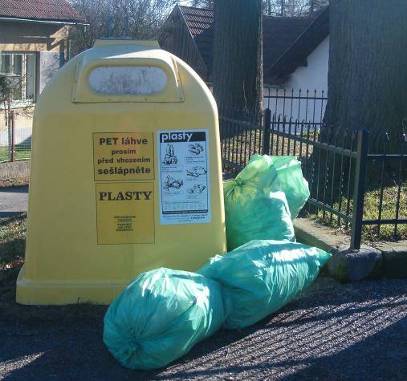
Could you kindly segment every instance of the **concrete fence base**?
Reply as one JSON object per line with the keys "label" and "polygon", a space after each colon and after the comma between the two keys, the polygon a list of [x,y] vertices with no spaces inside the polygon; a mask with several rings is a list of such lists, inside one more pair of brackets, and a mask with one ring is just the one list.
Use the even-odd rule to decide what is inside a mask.
{"label": "concrete fence base", "polygon": [[30,165],[31,163],[29,159],[24,161],[19,161],[3,163],[0,164],[0,186],[6,186],[15,185],[28,184],[30,176]]}

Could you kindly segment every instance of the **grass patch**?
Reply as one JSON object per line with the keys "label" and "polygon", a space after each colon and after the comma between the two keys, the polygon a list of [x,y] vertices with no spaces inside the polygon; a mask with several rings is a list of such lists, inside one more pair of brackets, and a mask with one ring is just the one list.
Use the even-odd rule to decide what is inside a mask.
{"label": "grass patch", "polygon": [[15,290],[18,273],[24,261],[26,230],[26,215],[13,218],[0,219],[0,316],[4,317],[11,314],[11,320],[20,315],[20,311],[15,310]]}
{"label": "grass patch", "polygon": [[[383,193],[383,201],[380,209],[379,201],[381,194],[380,190],[368,190],[365,195],[364,210],[363,216],[364,220],[379,219],[379,215],[381,219],[396,219],[397,202],[399,190],[398,186],[389,186],[384,188]],[[362,231],[363,239],[370,241],[407,239],[407,224],[399,224],[395,232],[395,225],[364,225]],[[342,222],[338,224],[338,219],[334,214],[331,218],[330,212],[326,212],[324,217],[321,211],[317,214],[311,215],[315,220],[328,226],[334,227],[350,234],[349,228]],[[399,211],[398,218],[407,218],[407,182],[404,182],[400,188]],[[341,207],[342,205],[342,212],[345,212],[347,203],[346,198],[342,198]],[[336,210],[339,210],[339,202],[335,202],[333,206]],[[352,199],[350,205],[350,213],[352,213]]]}
{"label": "grass patch", "polygon": [[[374,240],[378,238],[389,240],[394,239],[407,239],[407,224],[401,224],[397,226],[397,231],[395,232],[394,225],[368,226],[364,226],[363,232],[364,236],[368,239]],[[383,192],[383,201],[381,209],[381,219],[392,219],[396,218],[396,214],[398,193],[398,186],[393,186],[391,187],[386,187]],[[370,191],[365,195],[364,214],[364,219],[375,219],[379,218],[379,207],[380,191],[374,190],[375,191]],[[407,181],[401,185],[400,194],[398,218],[407,218]]]}
{"label": "grass patch", "polygon": [[24,257],[26,233],[26,216],[22,214],[22,216],[5,219],[0,219],[0,271],[21,267],[23,263]]}
{"label": "grass patch", "polygon": [[[15,160],[26,160],[30,159],[31,155],[31,147],[16,146],[15,153]],[[10,161],[10,156],[8,147],[0,147],[0,163]]]}

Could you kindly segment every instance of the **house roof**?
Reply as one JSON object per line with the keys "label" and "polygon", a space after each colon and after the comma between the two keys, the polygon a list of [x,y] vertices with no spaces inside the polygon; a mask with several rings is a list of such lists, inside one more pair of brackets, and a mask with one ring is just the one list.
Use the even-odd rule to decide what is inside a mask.
{"label": "house roof", "polygon": [[273,78],[273,82],[275,82],[294,72],[297,67],[304,64],[308,56],[329,34],[329,7],[324,7],[317,15],[312,22],[284,52],[280,56],[270,67],[264,69],[268,71],[268,75]]}
{"label": "house roof", "polygon": [[[307,46],[300,49],[305,55],[321,36],[317,34],[323,31],[315,26],[312,33],[304,34],[308,29],[315,24],[315,20],[320,19],[320,13],[316,16],[310,17],[295,17],[263,16],[263,57],[264,79],[264,83],[272,83],[273,79],[281,75],[276,71],[284,69],[284,61],[280,61],[283,55],[290,50],[290,57],[294,53],[289,49],[296,43],[296,49],[303,43]],[[212,53],[214,34],[214,11],[210,9],[197,8],[193,7],[179,6],[181,13],[208,69],[211,74],[212,68],[213,55]],[[302,64],[306,57],[296,57],[295,65]],[[308,35],[312,35],[312,44],[307,41]],[[329,31],[329,19],[328,21],[328,33]],[[282,63],[277,65],[278,61]],[[326,11],[325,14],[330,13]]]}
{"label": "house roof", "polygon": [[187,26],[191,34],[206,65],[209,76],[212,71],[213,54],[212,54],[214,34],[214,13],[213,9],[207,9],[183,6],[179,6]]}
{"label": "house roof", "polygon": [[263,22],[263,61],[264,79],[265,83],[271,83],[272,73],[267,69],[273,66],[278,59],[305,30],[309,26],[313,19],[310,17],[291,17],[265,16]]}
{"label": "house roof", "polygon": [[0,0],[0,18],[22,19],[26,20],[58,22],[79,23],[83,23],[86,21],[84,17],[79,14],[67,1],[63,0]]}

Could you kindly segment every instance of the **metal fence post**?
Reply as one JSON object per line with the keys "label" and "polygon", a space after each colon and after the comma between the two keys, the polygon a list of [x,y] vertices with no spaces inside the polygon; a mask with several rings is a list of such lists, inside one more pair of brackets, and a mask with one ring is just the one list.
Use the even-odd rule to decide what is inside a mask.
{"label": "metal fence post", "polygon": [[10,136],[9,153],[10,161],[13,162],[15,161],[15,123],[14,112],[12,109],[9,113],[9,127],[10,131],[9,136]]}
{"label": "metal fence post", "polygon": [[351,243],[350,248],[356,250],[360,249],[363,221],[364,196],[365,192],[366,171],[367,167],[368,143],[368,131],[364,129],[358,131],[357,140],[357,150],[355,174],[355,178],[353,198],[352,225]]}
{"label": "metal fence post", "polygon": [[263,149],[262,151],[263,155],[266,154],[270,154],[270,139],[271,119],[271,111],[268,107],[264,113],[264,119],[263,140]]}

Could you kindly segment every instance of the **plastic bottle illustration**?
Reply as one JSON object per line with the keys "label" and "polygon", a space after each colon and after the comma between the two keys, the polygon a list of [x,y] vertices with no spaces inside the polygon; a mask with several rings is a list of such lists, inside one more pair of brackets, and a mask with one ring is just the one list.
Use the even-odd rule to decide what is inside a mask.
{"label": "plastic bottle illustration", "polygon": [[175,154],[175,150],[173,145],[171,144],[167,144],[166,151],[166,153],[163,160],[163,164],[167,165],[176,164],[177,164],[178,160],[176,155]]}

